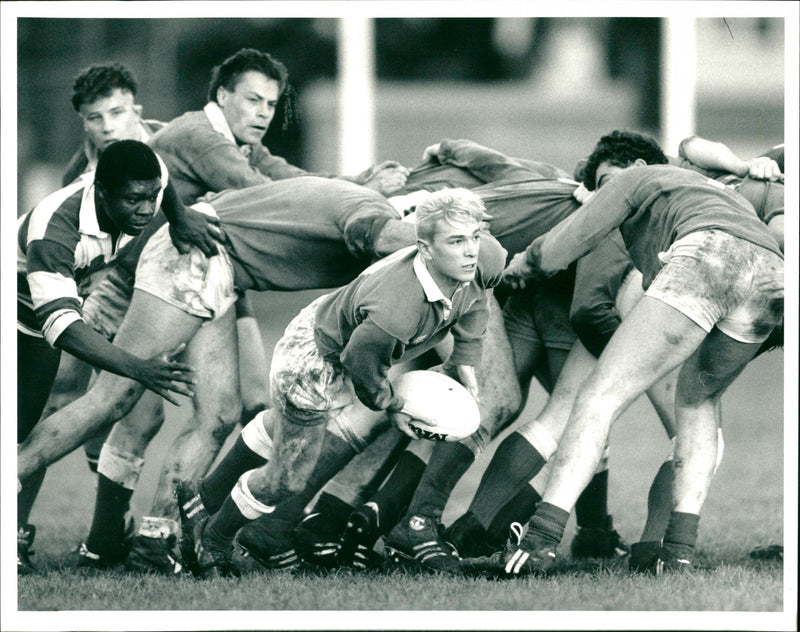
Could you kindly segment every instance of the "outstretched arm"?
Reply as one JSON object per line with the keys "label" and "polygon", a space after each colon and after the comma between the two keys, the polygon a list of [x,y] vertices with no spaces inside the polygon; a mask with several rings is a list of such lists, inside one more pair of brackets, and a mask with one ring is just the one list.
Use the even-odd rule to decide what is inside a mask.
{"label": "outstretched arm", "polygon": [[435,160],[443,164],[449,164],[466,169],[483,182],[492,182],[502,180],[512,180],[529,179],[536,176],[531,169],[513,158],[469,140],[455,140],[445,139],[439,143],[429,146],[423,154],[423,160]]}
{"label": "outstretched arm", "polygon": [[173,357],[182,351],[185,344],[147,359],[140,358],[110,343],[82,321],[76,320],[65,329],[55,342],[55,346],[73,355],[99,369],[136,380],[148,389],[157,393],[175,405],[180,403],[169,392],[173,392],[191,397],[193,393],[191,386],[195,382],[192,368],[185,364],[174,361]]}
{"label": "outstretched arm", "polygon": [[773,180],[783,180],[783,176],[777,162],[766,156],[761,156],[746,160],[739,157],[725,144],[709,140],[696,136],[692,136],[683,140],[680,145],[679,156],[702,168],[723,171],[742,177],[749,176],[756,179]]}

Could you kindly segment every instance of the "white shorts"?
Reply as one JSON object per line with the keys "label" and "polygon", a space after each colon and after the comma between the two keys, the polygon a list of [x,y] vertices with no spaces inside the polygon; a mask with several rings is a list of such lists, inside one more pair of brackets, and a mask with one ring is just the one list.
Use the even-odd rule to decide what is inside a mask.
{"label": "white shorts", "polygon": [[136,271],[135,288],[146,292],[191,315],[206,319],[213,319],[225,313],[236,301],[237,295],[234,289],[234,272],[229,256],[222,245],[217,243],[219,254],[208,258],[198,248],[192,248],[188,254],[180,254],[172,243],[169,233],[169,225],[165,223],[148,241],[141,254]]}
{"label": "white shorts", "polygon": [[305,308],[291,322],[275,347],[270,372],[270,388],[273,406],[280,411],[284,419],[297,425],[312,426],[326,424],[328,430],[345,440],[359,453],[387,423],[385,411],[372,411],[357,399],[351,379],[344,373],[341,365],[327,361],[320,355],[314,338],[315,316],[319,302],[327,297],[321,296]]}
{"label": "white shorts", "polygon": [[760,343],[767,339],[771,331],[781,320],[783,313],[783,300],[768,297],[756,288],[755,282],[759,274],[771,270],[783,271],[783,259],[773,252],[727,233],[716,230],[706,230],[692,233],[673,243],[668,252],[658,254],[664,266],[645,293],[675,308],[708,332],[715,326],[730,338],[745,343]]}

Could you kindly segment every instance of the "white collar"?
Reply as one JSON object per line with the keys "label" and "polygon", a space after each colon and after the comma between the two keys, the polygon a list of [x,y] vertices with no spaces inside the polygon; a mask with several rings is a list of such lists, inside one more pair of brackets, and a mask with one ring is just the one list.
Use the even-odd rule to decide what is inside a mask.
{"label": "white collar", "polygon": [[427,300],[432,303],[441,301],[449,309],[452,305],[451,301],[443,293],[428,270],[423,261],[420,253],[418,253],[413,260],[413,269],[424,290]]}
{"label": "white collar", "polygon": [[110,234],[100,229],[97,214],[97,210],[95,204],[95,198],[94,171],[85,173],[80,177],[87,182],[83,190],[79,216],[79,231],[82,233],[99,237],[106,237]]}
{"label": "white collar", "polygon": [[204,106],[203,110],[210,122],[214,130],[221,134],[227,139],[236,145],[238,144],[232,132],[221,108],[216,102],[211,101]]}

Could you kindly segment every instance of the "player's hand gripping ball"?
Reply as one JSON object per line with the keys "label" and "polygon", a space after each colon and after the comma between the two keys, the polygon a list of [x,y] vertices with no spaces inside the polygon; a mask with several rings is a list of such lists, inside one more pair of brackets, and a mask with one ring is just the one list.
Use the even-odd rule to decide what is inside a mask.
{"label": "player's hand gripping ball", "polygon": [[480,424],[480,413],[476,401],[463,385],[448,376],[438,372],[425,370],[415,370],[401,375],[393,384],[396,393],[404,399],[405,404],[401,412],[408,414],[412,418],[408,425],[421,438],[430,440],[454,442],[466,438],[477,430]]}

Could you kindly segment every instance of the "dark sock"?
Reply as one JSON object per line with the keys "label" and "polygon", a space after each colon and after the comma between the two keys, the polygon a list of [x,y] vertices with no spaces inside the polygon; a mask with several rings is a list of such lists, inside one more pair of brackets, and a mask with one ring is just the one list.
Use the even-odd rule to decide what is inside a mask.
{"label": "dark sock", "polygon": [[250,449],[240,435],[219,464],[209,475],[201,480],[199,486],[199,493],[204,506],[210,515],[216,513],[222,505],[228,495],[244,472],[263,466],[267,460]]}
{"label": "dark sock", "polygon": [[125,517],[133,491],[111,480],[99,472],[97,478],[97,490],[95,510],[86,545],[91,552],[101,556],[119,554],[123,546],[125,523]]}
{"label": "dark sock", "polygon": [[17,521],[21,524],[27,524],[33,505],[41,487],[46,473],[46,468],[38,470],[21,482],[23,487],[17,496]]}
{"label": "dark sock", "polygon": [[203,534],[203,538],[204,544],[209,543],[217,548],[224,548],[231,545],[239,529],[252,521],[243,515],[230,495],[228,495],[222,505],[209,521]]}
{"label": "dark sock", "polygon": [[671,510],[673,474],[673,463],[671,459],[662,464],[651,485],[648,495],[648,512],[646,521],[640,541],[661,541],[667,528],[669,521]]}
{"label": "dark sock", "polygon": [[698,528],[700,516],[696,514],[687,513],[672,511],[670,515],[669,522],[664,537],[664,546],[671,544],[693,548],[696,544]]}
{"label": "dark sock", "polygon": [[348,443],[330,432],[326,432],[320,454],[303,491],[280,501],[270,515],[272,519],[278,519],[293,524],[299,523],[303,516],[304,509],[322,487],[353,458],[356,452]]}
{"label": "dark sock", "polygon": [[608,524],[607,498],[608,494],[608,470],[596,473],[579,497],[575,506],[576,520],[579,527],[586,528],[606,528]]}
{"label": "dark sock", "polygon": [[438,520],[441,516],[450,494],[457,483],[475,459],[473,452],[461,443],[454,442],[437,444],[409,505],[406,515],[421,515],[433,517]]}
{"label": "dark sock", "polygon": [[525,537],[534,536],[548,545],[557,546],[561,541],[569,516],[569,512],[547,502],[541,502],[536,511],[529,524],[529,530]]}
{"label": "dark sock", "polygon": [[486,539],[489,544],[496,547],[501,547],[507,540],[509,536],[509,528],[512,522],[517,522],[523,525],[527,524],[534,513],[541,499],[540,495],[534,488],[527,484],[508,502],[501,508],[487,530],[487,535]]}
{"label": "dark sock", "polygon": [[382,487],[372,499],[379,506],[379,529],[382,534],[388,533],[404,513],[421,479],[426,467],[425,463],[411,452],[404,451],[399,458],[396,466]]}
{"label": "dark sock", "polygon": [[499,445],[489,465],[482,476],[480,483],[469,509],[484,527],[488,528],[505,505],[524,487],[529,487],[528,483],[541,469],[547,461],[518,431],[507,436]]}
{"label": "dark sock", "polygon": [[310,514],[319,514],[320,518],[325,517],[326,527],[335,532],[341,532],[345,527],[350,515],[355,508],[337,497],[327,492],[322,492],[314,505]]}

